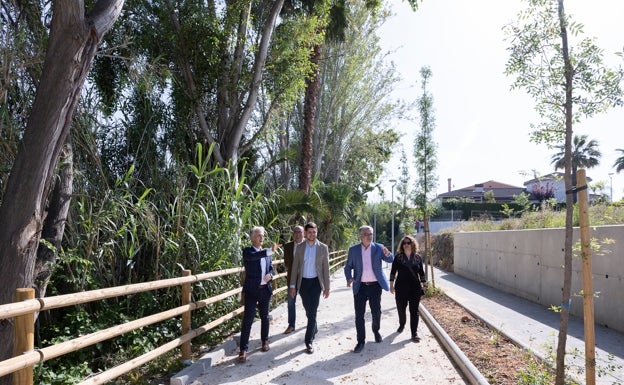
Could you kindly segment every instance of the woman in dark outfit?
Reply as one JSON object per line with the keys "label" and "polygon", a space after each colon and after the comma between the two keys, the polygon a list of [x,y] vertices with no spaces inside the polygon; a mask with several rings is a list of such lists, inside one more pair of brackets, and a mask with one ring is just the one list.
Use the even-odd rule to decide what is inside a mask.
{"label": "woman in dark outfit", "polygon": [[404,329],[406,322],[406,309],[409,304],[410,318],[410,325],[412,341],[419,343],[420,339],[417,334],[417,330],[419,321],[419,314],[418,310],[420,299],[426,290],[427,286],[422,257],[418,253],[418,245],[414,237],[408,235],[402,238],[397,254],[392,264],[390,275],[390,291],[395,297],[399,319],[399,327],[396,333],[401,333]]}

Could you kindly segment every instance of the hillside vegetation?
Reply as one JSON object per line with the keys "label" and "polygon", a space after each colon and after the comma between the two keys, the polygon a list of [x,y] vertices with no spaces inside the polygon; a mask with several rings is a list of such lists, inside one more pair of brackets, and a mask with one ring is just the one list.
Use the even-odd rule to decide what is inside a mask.
{"label": "hillside vegetation", "polygon": [[[454,227],[445,229],[432,236],[432,250],[435,265],[446,271],[453,271],[453,234],[457,232],[482,231],[519,230],[565,227],[565,210],[560,211],[546,208],[536,211],[528,211],[518,218],[509,218],[501,221],[479,220],[465,221]],[[603,204],[590,206],[589,211],[590,218],[589,222],[591,226],[598,226],[624,224],[624,204],[617,202],[609,205]],[[574,225],[578,227],[578,209],[575,207],[574,218]]]}
{"label": "hillside vegetation", "polygon": [[[517,218],[510,218],[500,221],[482,220],[466,221],[450,229],[443,230],[442,232],[477,231],[516,230],[565,227],[565,211],[547,208],[536,211],[530,211],[523,213],[521,217]],[[603,204],[590,206],[589,210],[590,220],[590,225],[594,226],[624,224],[624,205],[621,201],[608,205]],[[575,208],[574,215],[574,226],[578,226],[578,208]]]}

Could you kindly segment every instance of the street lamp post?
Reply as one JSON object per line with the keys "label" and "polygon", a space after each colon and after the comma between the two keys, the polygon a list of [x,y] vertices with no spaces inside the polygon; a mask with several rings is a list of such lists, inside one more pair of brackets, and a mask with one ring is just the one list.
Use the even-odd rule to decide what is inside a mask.
{"label": "street lamp post", "polygon": [[609,173],[610,181],[610,203],[614,202],[613,201],[613,192],[612,177],[614,173]]}
{"label": "street lamp post", "polygon": [[377,227],[376,218],[376,206],[377,205],[373,204],[373,242],[376,242]]}
{"label": "street lamp post", "polygon": [[388,181],[392,183],[391,190],[391,212],[392,210],[391,217],[391,227],[392,225],[391,232],[391,249],[393,256],[394,254],[395,249],[394,232],[394,219],[395,215],[394,206],[394,197],[393,192],[397,181],[396,179],[392,179]]}

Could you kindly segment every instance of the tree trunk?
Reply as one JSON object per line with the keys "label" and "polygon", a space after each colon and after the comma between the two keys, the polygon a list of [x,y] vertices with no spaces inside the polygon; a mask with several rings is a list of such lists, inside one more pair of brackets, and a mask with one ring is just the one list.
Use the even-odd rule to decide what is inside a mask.
{"label": "tree trunk", "polygon": [[317,100],[314,118],[314,129],[312,141],[313,145],[312,152],[311,171],[311,175],[320,175],[320,179],[324,181],[330,180],[337,183],[339,180],[339,174],[335,178],[331,177],[327,178],[329,169],[323,170],[323,162],[325,155],[327,144],[328,135],[332,127],[330,119],[327,119],[323,128],[320,127],[321,113],[325,106],[323,104],[324,100],[321,94],[325,80],[326,75],[323,73],[327,71],[326,65],[321,72],[321,64],[319,59],[319,79],[317,87]]}
{"label": "tree trunk", "polygon": [[302,136],[302,142],[301,159],[299,189],[309,194],[312,180],[312,164],[313,156],[312,152],[313,144],[314,128],[320,82],[319,73],[321,54],[321,46],[317,44],[314,47],[310,59],[314,67],[313,75],[308,79],[305,93],[304,120],[304,126]]}
{"label": "tree trunk", "polygon": [[[290,147],[290,143],[291,141],[289,128],[290,124],[290,118],[293,114],[289,114],[287,119],[283,120],[281,123],[281,133],[279,136],[279,151],[283,152],[287,151]],[[291,165],[290,161],[286,161],[288,162],[283,162],[279,165],[280,169],[280,177],[279,184],[284,187],[285,191],[290,191]]]}
{"label": "tree trunk", "polygon": [[565,354],[571,293],[572,269],[573,219],[573,196],[570,192],[572,188],[572,158],[571,154],[572,140],[572,108],[573,104],[572,91],[573,69],[570,61],[566,27],[565,22],[564,13],[563,0],[559,0],[558,7],[562,41],[562,51],[565,69],[565,91],[566,95],[565,104],[565,141],[564,150],[565,172],[566,208],[566,220],[564,250],[564,278],[562,292],[562,299],[556,359],[556,378],[555,380],[557,385],[564,385],[565,381]]}
{"label": "tree trunk", "polygon": [[65,225],[69,211],[72,193],[73,181],[73,152],[71,142],[69,139],[61,154],[59,170],[49,202],[49,205],[43,226],[41,238],[48,242],[50,246],[43,244],[39,244],[35,266],[34,275],[34,284],[36,292],[36,297],[40,298],[45,297],[46,289],[56,262],[56,255],[61,246]]}
{"label": "tree trunk", "polygon": [[247,98],[240,114],[232,118],[236,119],[232,125],[232,130],[225,138],[225,145],[224,151],[227,159],[232,160],[233,165],[238,162],[238,157],[241,151],[240,147],[243,134],[258,100],[260,87],[262,80],[271,39],[275,26],[278,17],[284,4],[284,0],[277,0],[273,4],[268,18],[264,26],[253,66],[252,77],[247,93]]}
{"label": "tree trunk", "polygon": [[[82,1],[54,1],[50,36],[41,78],[20,149],[17,155],[7,183],[5,194],[0,211],[0,251],[0,281],[2,285],[0,292],[0,303],[10,303],[15,289],[22,287],[33,287],[36,256],[43,225],[45,205],[58,157],[68,135],[75,107],[101,38],[112,26],[119,16],[125,0],[99,0],[87,16]],[[13,327],[6,319],[0,326],[0,360],[11,358],[13,349]],[[2,384],[10,383],[12,375],[0,378]]]}
{"label": "tree trunk", "polygon": [[[192,101],[193,109],[198,120],[198,124],[207,142],[210,143],[216,142],[216,140],[210,133],[209,125],[206,119],[204,111],[201,106],[196,84],[186,46],[186,41],[183,37],[182,28],[180,24],[175,11],[175,7],[171,0],[167,0],[166,4],[168,8],[170,20],[174,30],[178,35],[177,45],[178,51],[178,64],[186,85],[186,96]],[[223,156],[219,148],[215,147],[212,154],[216,161],[220,164],[225,164]]]}

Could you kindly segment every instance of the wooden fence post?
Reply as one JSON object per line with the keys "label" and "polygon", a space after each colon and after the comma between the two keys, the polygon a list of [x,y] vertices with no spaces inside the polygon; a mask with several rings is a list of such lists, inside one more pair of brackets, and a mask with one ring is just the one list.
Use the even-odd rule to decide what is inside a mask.
{"label": "wooden fence post", "polygon": [[592,272],[591,240],[590,235],[588,205],[588,195],[585,169],[578,169],[577,174],[578,202],[580,231],[583,286],[584,323],[585,357],[585,361],[586,385],[594,385],[596,380],[595,365],[595,344],[593,288]]}
{"label": "wooden fence post", "polygon": [[[186,283],[182,285],[182,295],[181,302],[182,306],[190,304],[191,300],[191,283]],[[184,335],[190,331],[191,327],[191,312],[190,310],[182,314],[182,335]],[[182,356],[183,362],[191,362],[191,342],[189,341],[182,344],[181,349]],[[191,270],[183,270],[182,276],[191,276]]]}
{"label": "wooden fence post", "polygon": [[[18,356],[34,349],[34,312],[14,317],[15,324],[14,325],[14,356]],[[33,385],[33,366],[30,366],[13,373],[13,385]],[[20,302],[29,299],[35,299],[35,290],[32,288],[17,288],[14,297],[14,302]]]}
{"label": "wooden fence post", "polygon": [[[244,269],[241,273],[241,288],[242,286],[243,288],[246,277],[246,272]],[[240,295],[241,301],[241,305],[244,306],[245,302],[245,293],[243,292],[242,291]],[[243,320],[244,314],[245,313],[241,313],[239,317]]]}

